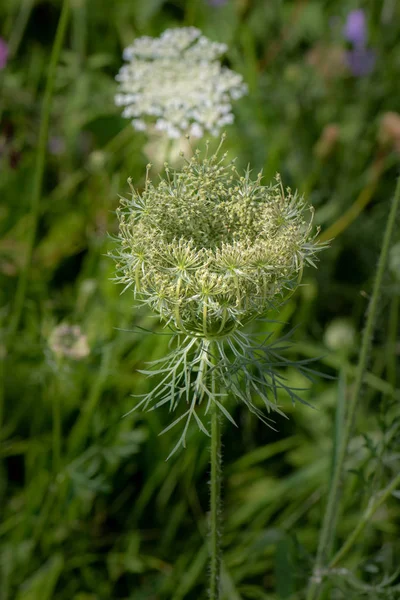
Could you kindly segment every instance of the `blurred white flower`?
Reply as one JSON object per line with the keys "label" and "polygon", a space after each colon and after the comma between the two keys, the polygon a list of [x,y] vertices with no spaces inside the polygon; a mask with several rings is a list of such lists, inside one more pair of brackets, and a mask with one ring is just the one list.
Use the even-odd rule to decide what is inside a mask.
{"label": "blurred white flower", "polygon": [[61,324],[54,328],[49,339],[49,346],[55,355],[59,357],[66,357],[78,360],[87,357],[90,351],[86,335],[82,333],[81,328],[77,325],[73,325]]}
{"label": "blurred white flower", "polygon": [[324,343],[330,350],[348,353],[353,349],[356,341],[356,331],[353,323],[349,319],[338,317],[330,322],[327,327],[324,334]]}
{"label": "blurred white flower", "polygon": [[158,39],[146,36],[136,39],[133,44],[124,50],[123,56],[127,63],[120,70],[116,78],[119,83],[119,92],[115,97],[116,105],[124,107],[123,116],[132,119],[132,125],[137,131],[142,131],[153,125],[157,131],[165,132],[169,138],[178,138],[183,134],[188,134],[192,137],[201,138],[206,132],[216,136],[222,127],[233,122],[234,118],[231,109],[231,101],[240,98],[248,91],[241,76],[226,67],[221,66],[219,59],[227,49],[225,44],[210,41],[196,27],[167,29]]}

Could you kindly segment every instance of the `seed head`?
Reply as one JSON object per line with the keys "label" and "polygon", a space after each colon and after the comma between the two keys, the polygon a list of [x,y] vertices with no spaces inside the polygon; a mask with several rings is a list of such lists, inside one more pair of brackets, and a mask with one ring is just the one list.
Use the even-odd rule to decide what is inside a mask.
{"label": "seed head", "polygon": [[151,125],[155,125],[155,130],[164,131],[171,138],[177,138],[186,133],[199,138],[206,132],[217,135],[222,127],[233,122],[233,115],[231,111],[231,100],[240,98],[248,91],[240,75],[225,67],[220,66],[219,57],[228,50],[225,44],[210,41],[196,27],[166,29],[158,39],[146,36],[136,39],[133,44],[125,49],[123,56],[127,63],[120,70],[116,78],[119,83],[119,92],[115,98],[116,105],[124,107],[123,116],[131,119],[136,130],[146,130]]}
{"label": "seed head", "polygon": [[120,224],[118,257],[118,278],[127,287],[132,287],[137,295],[176,331],[192,336],[209,339],[222,338],[280,303],[299,283],[305,262],[313,264],[312,257],[320,247],[315,242],[310,219],[305,219],[305,204],[303,199],[289,189],[284,190],[279,175],[271,185],[261,185],[261,174],[252,180],[250,169],[240,176],[232,162],[226,162],[226,155],[219,157],[219,149],[214,155],[202,157],[198,151],[178,172],[166,167],[165,177],[154,186],[147,173],[145,190],[141,194],[133,189],[131,199],[124,199],[118,212]]}

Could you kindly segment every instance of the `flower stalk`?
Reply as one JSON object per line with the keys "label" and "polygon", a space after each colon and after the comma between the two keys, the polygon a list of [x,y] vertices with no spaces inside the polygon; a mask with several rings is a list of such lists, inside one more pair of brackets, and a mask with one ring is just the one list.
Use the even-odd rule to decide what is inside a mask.
{"label": "flower stalk", "polygon": [[[210,585],[209,596],[211,600],[219,600],[220,596],[221,551],[220,543],[221,535],[221,481],[222,465],[221,442],[221,433],[220,412],[214,401],[217,392],[216,373],[212,368],[210,375],[212,380],[211,387],[212,398],[211,405],[211,436],[210,475]],[[211,357],[213,349],[211,345],[210,351]],[[211,358],[212,362],[215,363],[215,359]]]}

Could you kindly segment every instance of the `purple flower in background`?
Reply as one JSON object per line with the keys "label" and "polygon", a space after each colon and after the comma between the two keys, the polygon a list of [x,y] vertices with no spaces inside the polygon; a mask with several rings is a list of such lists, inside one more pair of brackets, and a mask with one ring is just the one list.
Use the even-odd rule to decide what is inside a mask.
{"label": "purple flower in background", "polygon": [[367,39],[366,19],[365,12],[361,9],[351,11],[348,15],[344,29],[344,37],[356,47],[365,46]]}
{"label": "purple flower in background", "polygon": [[362,77],[367,75],[371,73],[374,69],[376,61],[376,54],[374,50],[368,49],[364,47],[359,47],[347,52],[346,57],[347,64],[353,75],[357,77]]}
{"label": "purple flower in background", "polygon": [[367,48],[367,20],[364,10],[357,9],[352,11],[348,14],[343,33],[346,40],[351,43],[352,48],[346,52],[346,63],[352,74],[357,77],[362,77],[368,75],[373,71],[376,61],[376,51]]}
{"label": "purple flower in background", "polygon": [[227,3],[227,0],[206,0],[209,5],[212,6],[221,6]]}
{"label": "purple flower in background", "polygon": [[5,68],[7,62],[9,51],[9,49],[7,44],[4,39],[0,37],[0,70]]}

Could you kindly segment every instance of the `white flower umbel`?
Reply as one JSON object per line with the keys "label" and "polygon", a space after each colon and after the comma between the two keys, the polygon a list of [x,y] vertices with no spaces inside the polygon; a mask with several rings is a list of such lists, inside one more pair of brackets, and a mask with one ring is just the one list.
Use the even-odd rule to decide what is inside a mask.
{"label": "white flower umbel", "polygon": [[158,39],[146,36],[136,39],[132,45],[125,49],[123,57],[128,62],[120,70],[116,78],[119,83],[119,91],[115,97],[116,105],[124,107],[123,116],[132,120],[133,125],[139,132],[153,127],[158,131],[165,132],[169,138],[177,138],[184,134],[188,134],[192,137],[201,138],[206,132],[217,136],[221,128],[233,122],[231,102],[243,96],[248,91],[240,75],[221,65],[219,59],[227,50],[226,45],[208,40],[196,27],[167,29]]}

